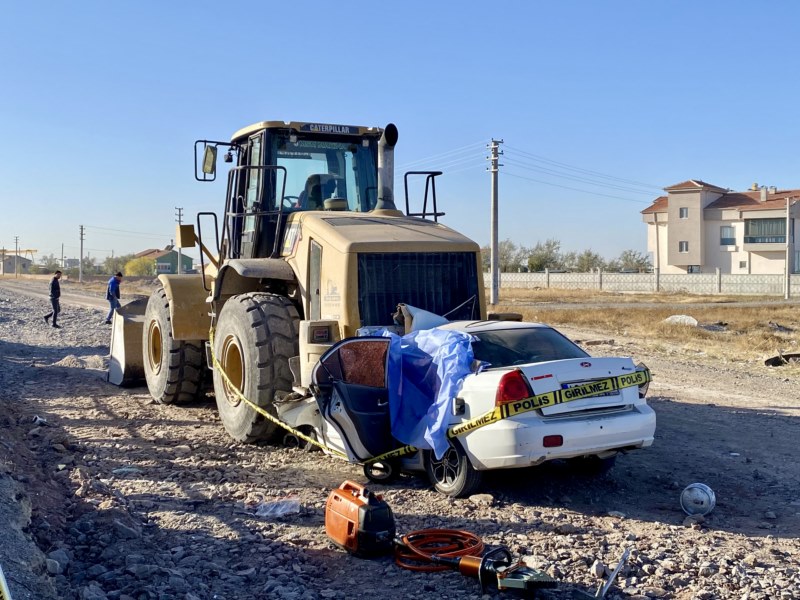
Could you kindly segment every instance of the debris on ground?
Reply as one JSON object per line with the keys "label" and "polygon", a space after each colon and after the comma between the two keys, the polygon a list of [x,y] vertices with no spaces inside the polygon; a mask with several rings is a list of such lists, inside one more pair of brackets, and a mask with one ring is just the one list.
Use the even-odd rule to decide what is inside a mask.
{"label": "debris on ground", "polygon": [[665,324],[666,323],[685,326],[696,327],[698,326],[698,321],[694,318],[688,315],[672,315],[664,319]]}
{"label": "debris on ground", "polygon": [[[50,301],[4,291],[0,330],[0,523],[0,561],[15,600],[207,600],[328,600],[457,598],[503,600],[512,596],[489,590],[483,597],[478,582],[455,573],[414,573],[398,568],[389,557],[367,561],[351,557],[332,543],[324,531],[325,502],[330,491],[346,479],[364,482],[360,467],[322,455],[268,444],[234,444],[222,428],[212,397],[186,405],[153,404],[145,388],[119,388],[106,382],[92,367],[107,357],[109,329],[99,326],[108,306],[100,297],[96,309],[77,309],[64,300],[63,327],[55,332],[40,320]],[[615,468],[603,476],[579,474],[568,464],[543,465],[531,469],[495,472],[486,482],[486,495],[454,500],[433,491],[424,477],[402,476],[394,484],[372,485],[391,505],[401,531],[442,528],[474,531],[489,546],[505,546],[528,565],[560,582],[559,588],[541,593],[542,600],[569,600],[579,591],[594,594],[601,577],[617,564],[623,547],[635,548],[605,598],[651,598],[735,600],[800,600],[800,464],[796,459],[797,407],[796,378],[779,378],[759,365],[721,363],[708,358],[650,351],[638,340],[619,333],[621,348],[606,346],[597,354],[634,354],[660,375],[651,385],[651,400],[661,419],[653,447],[618,457]],[[690,481],[705,481],[721,500],[706,518],[686,517],[677,505],[678,494]],[[282,520],[254,516],[254,506],[289,497],[297,498],[301,511]],[[584,329],[576,337],[590,340],[608,334]],[[73,366],[52,366],[68,356],[78,357]],[[37,414],[48,426],[32,423]]]}

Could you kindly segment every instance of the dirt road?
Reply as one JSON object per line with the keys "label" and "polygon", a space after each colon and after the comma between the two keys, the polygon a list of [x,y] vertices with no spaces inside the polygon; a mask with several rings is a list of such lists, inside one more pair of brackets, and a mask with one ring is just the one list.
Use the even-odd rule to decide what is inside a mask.
{"label": "dirt road", "polygon": [[[0,520],[10,525],[0,532],[0,560],[15,600],[59,598],[89,600],[167,599],[482,598],[477,583],[453,573],[414,573],[397,568],[389,558],[360,561],[334,548],[323,532],[324,504],[329,491],[347,478],[362,481],[361,469],[322,455],[272,446],[242,446],[229,440],[218,419],[213,399],[183,407],[154,405],[144,389],[119,389],[104,382],[109,329],[102,324],[105,301],[85,297],[65,286],[63,330],[47,328],[41,317],[48,303],[45,297],[0,283]],[[800,469],[795,441],[800,438],[800,406],[796,380],[757,364],[719,364],[671,347],[656,356],[635,339],[617,339],[615,344],[587,347],[592,354],[631,355],[647,364],[655,375],[649,398],[659,417],[655,446],[620,458],[608,477],[590,477],[558,465],[490,475],[481,496],[455,501],[434,493],[422,478],[405,477],[397,484],[380,488],[395,512],[399,532],[438,526],[465,529],[480,535],[488,544],[505,544],[562,583],[558,589],[540,593],[543,598],[573,598],[576,591],[594,592],[604,567],[613,567],[625,547],[633,548],[630,561],[607,598],[744,599],[800,598]],[[678,504],[681,489],[696,480],[713,487],[718,505],[702,524],[688,520]],[[260,504],[288,497],[299,499],[301,511],[275,520],[255,515]],[[604,339],[603,332],[563,330],[580,340]],[[504,597],[489,590],[484,597]]]}

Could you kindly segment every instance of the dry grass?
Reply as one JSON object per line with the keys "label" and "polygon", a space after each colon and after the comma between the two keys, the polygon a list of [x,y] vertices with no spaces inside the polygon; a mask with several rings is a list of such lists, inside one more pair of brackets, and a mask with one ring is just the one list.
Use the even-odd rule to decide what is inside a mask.
{"label": "dry grass", "polygon": [[[731,297],[725,298],[667,294],[624,295],[601,293],[583,290],[521,290],[505,291],[496,311],[521,313],[524,320],[544,322],[555,326],[584,328],[614,336],[631,336],[639,339],[654,350],[668,345],[692,353],[702,353],[708,356],[735,360],[754,361],[778,354],[800,351],[800,313],[797,306],[776,301],[759,307],[740,306],[745,302],[753,302],[756,298]],[[665,323],[664,319],[675,314],[687,314],[698,320],[700,326],[694,327]],[[552,302],[569,304],[584,303],[592,306],[568,308],[554,308]],[[667,303],[681,307],[654,307],[651,303]],[[625,307],[603,305],[625,302]],[[713,302],[719,306],[696,306]],[[544,303],[537,306],[534,302]]]}

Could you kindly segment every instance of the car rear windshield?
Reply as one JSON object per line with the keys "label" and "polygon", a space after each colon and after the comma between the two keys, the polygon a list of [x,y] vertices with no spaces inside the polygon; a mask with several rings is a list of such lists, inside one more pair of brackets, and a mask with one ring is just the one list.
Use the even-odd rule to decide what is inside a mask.
{"label": "car rear windshield", "polygon": [[472,344],[475,359],[488,363],[494,368],[564,359],[583,358],[589,355],[560,333],[550,328],[541,327],[535,328],[500,330],[481,332],[473,335],[475,339]]}

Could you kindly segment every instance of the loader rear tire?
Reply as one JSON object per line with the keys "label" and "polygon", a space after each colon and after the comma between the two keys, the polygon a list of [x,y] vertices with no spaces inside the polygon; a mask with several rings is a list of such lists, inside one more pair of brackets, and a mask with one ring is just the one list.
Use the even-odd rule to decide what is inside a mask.
{"label": "loader rear tire", "polygon": [[[249,406],[236,394],[231,385],[242,392],[244,397],[275,416],[274,399],[277,391],[291,391],[293,379],[289,366],[289,358],[298,355],[299,323],[298,311],[288,298],[268,293],[247,293],[231,297],[222,308],[214,335],[214,355],[219,364],[213,371],[214,388],[219,415],[228,434],[238,441],[249,443],[273,437],[279,427]],[[231,384],[223,380],[219,366],[224,370]]]}
{"label": "loader rear tire", "polygon": [[143,335],[144,372],[150,394],[156,402],[163,404],[183,403],[196,400],[201,396],[204,367],[202,341],[175,341],[172,336],[169,303],[164,287],[160,287],[151,295],[146,308]]}

